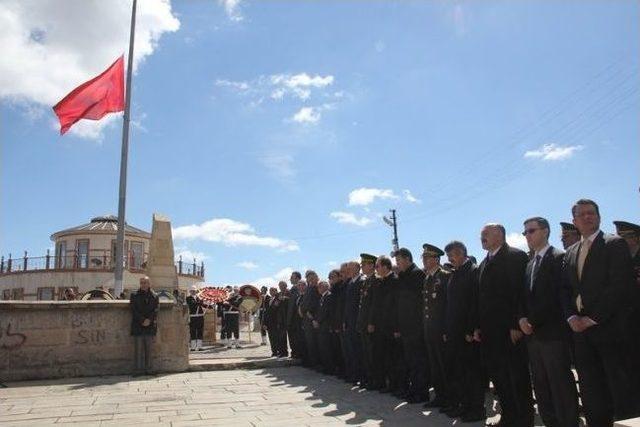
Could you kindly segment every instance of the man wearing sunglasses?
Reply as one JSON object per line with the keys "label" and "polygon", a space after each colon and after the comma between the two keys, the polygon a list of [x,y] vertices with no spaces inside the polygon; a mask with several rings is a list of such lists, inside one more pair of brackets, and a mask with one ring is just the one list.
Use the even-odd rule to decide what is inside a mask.
{"label": "man wearing sunglasses", "polygon": [[526,238],[528,246],[533,254],[526,267],[522,303],[519,313],[519,325],[526,338],[533,384],[540,415],[545,425],[564,427],[578,427],[578,404],[577,393],[571,367],[569,340],[569,330],[563,315],[559,292],[561,288],[564,253],[549,244],[550,225],[545,218],[533,217],[525,221],[523,234]]}

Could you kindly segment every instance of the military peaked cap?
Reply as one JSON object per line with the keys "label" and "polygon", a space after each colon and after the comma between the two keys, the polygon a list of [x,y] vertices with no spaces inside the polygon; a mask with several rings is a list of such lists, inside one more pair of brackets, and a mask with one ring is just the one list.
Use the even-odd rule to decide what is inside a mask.
{"label": "military peaked cap", "polygon": [[622,237],[627,236],[640,236],[640,225],[624,221],[613,221],[617,231],[617,234]]}
{"label": "military peaked cap", "polygon": [[433,245],[426,243],[422,245],[424,250],[423,255],[427,255],[433,257],[440,257],[444,255],[444,251],[437,247]]}
{"label": "military peaked cap", "polygon": [[364,263],[371,263],[375,264],[377,260],[377,258],[376,256],[365,253],[361,253],[363,254],[360,254],[361,262]]}

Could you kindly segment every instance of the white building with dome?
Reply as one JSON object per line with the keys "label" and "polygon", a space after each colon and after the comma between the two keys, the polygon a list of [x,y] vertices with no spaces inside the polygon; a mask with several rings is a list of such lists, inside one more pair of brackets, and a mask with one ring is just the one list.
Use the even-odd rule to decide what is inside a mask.
{"label": "white building with dome", "polygon": [[[70,288],[81,294],[97,288],[113,293],[115,253],[117,228],[117,217],[112,215],[93,217],[89,223],[55,232],[50,237],[55,245],[55,252],[33,257],[26,251],[20,256],[9,254],[0,258],[0,297],[4,300],[57,300],[61,298],[65,289]],[[126,258],[124,276],[125,294],[138,288],[140,278],[146,274],[146,264],[151,238],[150,232],[125,224],[125,250]],[[185,294],[191,285],[204,281],[204,263],[197,264],[197,260],[185,260],[179,259],[175,264],[178,277],[178,287],[181,294]]]}

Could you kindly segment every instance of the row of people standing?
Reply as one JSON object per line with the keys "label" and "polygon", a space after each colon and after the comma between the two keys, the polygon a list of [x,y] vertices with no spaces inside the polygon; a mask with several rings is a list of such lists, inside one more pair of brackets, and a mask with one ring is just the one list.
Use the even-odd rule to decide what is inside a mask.
{"label": "row of people standing", "polygon": [[[626,239],[600,232],[600,215],[597,203],[582,198],[572,206],[573,224],[562,225],[566,253],[549,245],[550,226],[546,218],[536,217],[525,220],[523,233],[530,249],[529,254],[506,244],[506,232],[501,224],[487,224],[479,236],[487,255],[478,266],[461,241],[452,241],[442,250],[431,244],[423,245],[422,268],[417,267],[408,248],[395,251],[395,267],[389,257],[362,254],[360,262],[347,262],[329,273],[327,283],[310,269],[302,280],[299,273],[291,274],[292,290],[275,292],[274,296],[288,305],[277,324],[288,332],[290,343],[305,365],[342,378],[361,387],[395,395],[412,403],[420,403],[466,422],[485,419],[485,393],[491,380],[500,405],[500,426],[533,426],[534,414],[533,387],[540,416],[548,426],[578,426],[578,396],[571,366],[577,368],[584,414],[589,426],[610,426],[616,420],[640,415],[639,344],[640,288],[638,283],[640,227],[617,221],[618,233]],[[445,269],[440,262],[445,253],[449,262]]]}

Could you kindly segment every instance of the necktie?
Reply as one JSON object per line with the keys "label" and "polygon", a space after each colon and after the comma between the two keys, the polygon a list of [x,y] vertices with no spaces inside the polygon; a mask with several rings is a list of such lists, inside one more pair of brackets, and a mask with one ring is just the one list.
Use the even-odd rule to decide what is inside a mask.
{"label": "necktie", "polygon": [[530,290],[532,290],[538,272],[540,267],[541,261],[541,257],[540,255],[536,255],[531,277]]}
{"label": "necktie", "polygon": [[590,239],[585,239],[581,244],[580,250],[578,258],[578,266],[577,264],[578,269],[577,271],[578,275],[578,279],[581,280],[583,270],[586,258],[590,249],[591,243]]}

